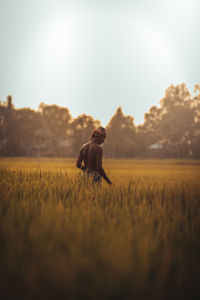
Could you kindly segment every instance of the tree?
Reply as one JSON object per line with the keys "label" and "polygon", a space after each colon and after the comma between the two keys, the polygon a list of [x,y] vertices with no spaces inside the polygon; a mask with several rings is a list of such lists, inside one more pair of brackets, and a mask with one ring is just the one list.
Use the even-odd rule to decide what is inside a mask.
{"label": "tree", "polygon": [[72,117],[70,113],[68,108],[58,107],[60,106],[54,105],[46,105],[42,102],[39,107],[39,111],[42,117],[42,134],[44,137],[44,130],[46,133],[46,142],[44,143],[48,144],[49,149],[48,153],[51,154],[56,155],[58,150],[58,146],[61,141],[69,137],[69,136],[68,132],[71,127]]}
{"label": "tree", "polygon": [[12,109],[14,107],[12,101],[12,97],[13,96],[9,95],[7,97],[7,107],[8,109]]}
{"label": "tree", "polygon": [[1,130],[1,155],[12,156],[28,155],[32,155],[32,151],[33,147],[35,131],[38,126],[39,128],[40,120],[40,115],[33,110],[29,109],[11,109],[7,107],[0,107],[0,113],[4,120]]}
{"label": "tree", "polygon": [[193,101],[193,105],[192,105],[194,112],[195,117],[194,122],[194,126],[191,139],[191,155],[196,158],[200,158],[200,83],[199,85],[195,85],[194,93],[198,92],[198,94],[194,96]]}
{"label": "tree", "polygon": [[82,144],[86,143],[89,140],[93,130],[101,125],[100,121],[98,120],[93,119],[93,117],[83,114],[73,120],[71,124],[71,134],[73,143],[72,148],[72,154],[73,156],[77,156],[79,150]]}
{"label": "tree", "polygon": [[121,107],[119,107],[107,126],[108,137],[106,142],[105,143],[105,154],[110,157],[133,157],[135,153],[135,130],[134,121],[133,117],[124,115]]}
{"label": "tree", "polygon": [[174,86],[172,85],[166,90],[165,95],[160,101],[162,113],[162,117],[159,126],[162,136],[163,144],[165,148],[169,155],[175,156],[178,158],[189,157],[190,151],[191,137],[193,133],[195,115],[192,106],[192,101],[191,96],[185,84]]}
{"label": "tree", "polygon": [[136,151],[137,155],[145,155],[148,147],[149,146],[161,140],[162,134],[161,135],[159,124],[160,126],[161,115],[162,111],[161,108],[155,107],[157,106],[152,106],[149,111],[149,112],[145,113],[144,118],[144,123],[141,125],[137,126],[136,131]]}
{"label": "tree", "polygon": [[138,126],[136,139],[138,148],[139,149],[138,153],[145,153],[145,149],[152,144],[159,142],[162,146],[162,156],[169,157],[183,158],[184,157],[191,157],[193,152],[196,150],[192,149],[195,139],[196,140],[195,134],[198,135],[199,122],[198,124],[199,117],[197,113],[200,101],[197,95],[195,99],[192,99],[190,94],[185,84],[174,86],[172,85],[166,89],[164,97],[160,101],[160,108],[154,106],[150,108],[149,112],[144,115],[144,124]]}

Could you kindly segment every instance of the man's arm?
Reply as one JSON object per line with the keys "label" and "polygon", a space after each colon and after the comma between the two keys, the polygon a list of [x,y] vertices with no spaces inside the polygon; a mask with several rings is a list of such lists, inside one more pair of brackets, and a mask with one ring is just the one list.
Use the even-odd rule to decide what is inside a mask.
{"label": "man's arm", "polygon": [[97,170],[100,174],[107,182],[108,184],[112,184],[111,180],[109,179],[104,170],[102,166],[102,148],[99,146],[96,151],[96,164]]}
{"label": "man's arm", "polygon": [[82,169],[81,162],[82,164],[83,158],[82,149],[81,149],[76,163],[76,167]]}

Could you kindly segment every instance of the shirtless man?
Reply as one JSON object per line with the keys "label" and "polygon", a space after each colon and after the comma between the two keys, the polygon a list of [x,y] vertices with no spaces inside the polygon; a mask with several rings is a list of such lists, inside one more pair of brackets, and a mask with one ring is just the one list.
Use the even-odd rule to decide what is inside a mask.
{"label": "shirtless man", "polygon": [[[101,127],[99,127],[93,131],[90,141],[82,146],[80,150],[79,156],[77,160],[76,166],[82,170],[87,172],[87,175],[93,177],[93,182],[97,182],[100,183],[101,181],[101,177],[103,177],[108,184],[112,184],[111,180],[108,178],[102,166],[102,149],[100,145],[103,143],[106,137],[106,132],[105,128]],[[84,163],[84,165],[82,165],[82,160]]]}

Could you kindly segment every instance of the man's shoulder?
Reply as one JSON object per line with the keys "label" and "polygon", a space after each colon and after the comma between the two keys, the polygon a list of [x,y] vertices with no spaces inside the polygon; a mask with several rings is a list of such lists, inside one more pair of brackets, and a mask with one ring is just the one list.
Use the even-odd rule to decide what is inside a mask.
{"label": "man's shoulder", "polygon": [[98,152],[102,152],[102,148],[99,144],[93,143],[90,145],[90,150],[92,150]]}
{"label": "man's shoulder", "polygon": [[89,148],[89,147],[91,143],[92,142],[88,142],[86,143],[81,146],[81,150],[88,148]]}

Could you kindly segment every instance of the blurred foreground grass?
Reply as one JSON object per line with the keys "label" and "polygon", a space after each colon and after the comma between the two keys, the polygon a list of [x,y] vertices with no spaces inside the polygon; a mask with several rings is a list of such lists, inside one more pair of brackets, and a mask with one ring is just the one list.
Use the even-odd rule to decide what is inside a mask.
{"label": "blurred foreground grass", "polygon": [[94,186],[88,181],[83,181],[73,159],[41,159],[39,163],[37,159],[15,159],[1,158],[0,163],[0,296],[4,299],[134,299],[198,299],[200,295],[199,279],[200,275],[200,161],[154,160],[104,160],[104,168],[116,185],[110,187],[103,183],[102,187]]}

